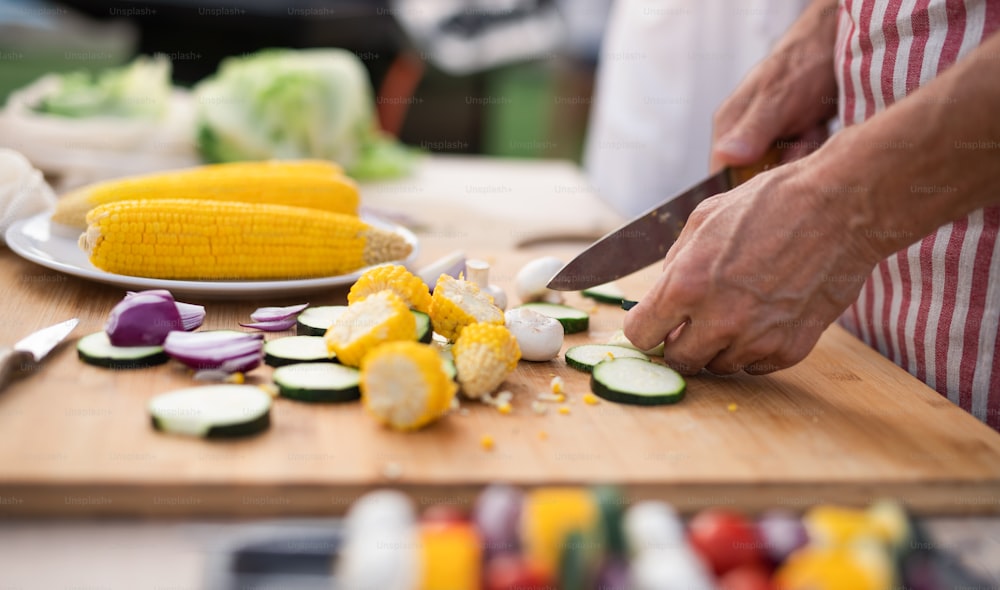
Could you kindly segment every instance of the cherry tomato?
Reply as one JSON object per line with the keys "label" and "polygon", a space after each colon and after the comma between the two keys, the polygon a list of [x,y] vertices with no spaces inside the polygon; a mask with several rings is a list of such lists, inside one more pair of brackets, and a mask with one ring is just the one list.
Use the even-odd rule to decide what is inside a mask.
{"label": "cherry tomato", "polygon": [[742,565],[763,565],[764,545],[754,526],[742,515],[728,510],[720,509],[708,509],[700,512],[689,522],[689,541],[708,563],[718,577]]}
{"label": "cherry tomato", "polygon": [[767,571],[761,567],[750,565],[744,565],[731,570],[722,577],[719,582],[719,590],[774,590],[774,586]]}
{"label": "cherry tomato", "polygon": [[514,554],[503,554],[490,559],[486,568],[486,590],[550,590],[555,587],[552,580],[547,576],[541,568],[522,557]]}

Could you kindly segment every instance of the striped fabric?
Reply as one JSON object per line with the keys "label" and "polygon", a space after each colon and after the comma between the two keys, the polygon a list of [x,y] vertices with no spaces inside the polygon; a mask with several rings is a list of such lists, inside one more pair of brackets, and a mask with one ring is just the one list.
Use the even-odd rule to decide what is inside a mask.
{"label": "striped fabric", "polygon": [[[868,344],[996,430],[1000,427],[1000,206],[979,210],[882,261],[865,283],[857,301],[840,317],[840,323]],[[1000,0],[841,0],[836,52],[836,70],[840,91],[840,116],[844,126],[862,122],[929,81],[972,50],[1000,26]]]}

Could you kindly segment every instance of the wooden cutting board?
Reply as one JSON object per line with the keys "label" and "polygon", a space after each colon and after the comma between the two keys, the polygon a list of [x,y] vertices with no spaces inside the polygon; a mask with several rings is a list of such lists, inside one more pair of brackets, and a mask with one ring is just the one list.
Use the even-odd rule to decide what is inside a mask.
{"label": "wooden cutting board", "polygon": [[[309,405],[279,398],[274,404],[271,429],[259,436],[239,441],[206,441],[158,434],[151,429],[145,407],[152,395],[192,384],[189,374],[174,364],[140,371],[110,371],[79,363],[71,341],[0,395],[0,515],[169,515],[246,516],[340,513],[363,492],[377,486],[396,486],[412,492],[420,505],[440,502],[467,505],[479,487],[498,480],[526,485],[617,483],[633,498],[660,497],[687,511],[715,504],[755,511],[775,506],[796,510],[824,502],[864,505],[879,497],[895,497],[923,513],[996,513],[1000,504],[1000,436],[840,329],[832,326],[803,364],[767,377],[691,377],[686,399],[675,407],[637,408],[604,402],[590,407],[580,400],[589,389],[587,375],[570,369],[561,361],[521,364],[505,386],[515,395],[511,416],[471,401],[432,427],[416,433],[394,433],[377,426],[357,405]],[[427,188],[452,183],[459,170],[478,178],[530,176],[531,170],[486,167],[448,160],[402,191],[391,186],[365,197],[367,203],[407,212],[426,226],[420,231],[422,263],[457,247],[494,261],[494,281],[507,286],[522,263],[542,253],[570,257],[582,244],[546,244],[525,250],[514,246],[542,229],[560,230],[559,223],[507,225],[493,217],[475,218],[476,203]],[[0,251],[0,307],[5,342],[69,316],[82,318],[74,337],[98,330],[122,291],[40,269],[4,249]],[[593,311],[590,333],[568,337],[566,345],[604,341],[621,326],[624,311],[571,296],[570,303]],[[258,305],[296,303],[270,299],[265,301],[207,302],[208,328],[233,327]],[[530,411],[530,404],[556,374],[566,381],[568,415],[559,414],[554,403],[543,416]],[[630,296],[640,297],[656,277],[655,266],[620,282]],[[576,232],[618,220],[594,204],[586,218],[564,226]],[[344,303],[344,290],[310,296],[312,305]],[[270,368],[251,372],[251,382],[267,382]],[[554,176],[573,183],[575,171],[567,166]],[[508,207],[535,194],[505,196]],[[489,452],[479,444],[485,434],[496,442]],[[585,197],[564,192],[576,204]]]}

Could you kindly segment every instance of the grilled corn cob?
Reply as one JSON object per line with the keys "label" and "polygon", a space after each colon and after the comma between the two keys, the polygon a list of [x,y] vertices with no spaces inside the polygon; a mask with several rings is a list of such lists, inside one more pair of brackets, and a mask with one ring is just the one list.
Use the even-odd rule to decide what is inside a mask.
{"label": "grilled corn cob", "polygon": [[345,365],[358,367],[367,353],[382,343],[400,340],[416,340],[416,320],[403,300],[392,291],[386,290],[374,294],[352,305],[334,320],[324,337],[329,351],[336,354],[337,358]]}
{"label": "grilled corn cob", "polygon": [[441,356],[433,346],[414,342],[391,342],[377,347],[364,358],[361,367],[361,380],[362,402],[365,408],[380,421],[396,430],[410,430],[419,428],[435,420],[449,409],[458,387],[445,371]]}
{"label": "grilled corn cob", "polygon": [[477,323],[465,326],[452,349],[457,372],[457,377],[463,393],[470,398],[479,398],[494,391],[514,370],[521,355],[517,341],[505,326],[485,323]]}
{"label": "grilled corn cob", "polygon": [[347,299],[349,304],[359,301],[371,294],[386,289],[391,290],[401,297],[407,305],[411,308],[424,313],[428,313],[431,301],[431,295],[424,282],[400,265],[383,265],[365,271],[352,286],[348,294]]}
{"label": "grilled corn cob", "polygon": [[343,174],[336,164],[315,160],[297,161],[246,162],[210,165],[179,171],[137,176],[97,183],[76,190],[60,198],[52,217],[54,222],[83,229],[87,212],[96,206],[122,200],[176,198],[267,203],[313,208],[338,213],[357,215],[360,197],[356,184]]}
{"label": "grilled corn cob", "polygon": [[483,292],[473,283],[442,274],[439,278],[435,287],[429,311],[434,331],[452,341],[458,338],[464,327],[479,322],[504,325],[504,313],[492,303],[492,298]]}
{"label": "grilled corn cob", "polygon": [[309,209],[279,205],[180,199],[115,201],[93,209],[87,216],[88,228],[78,241],[96,267],[112,273],[166,279],[287,279],[338,275],[353,272],[369,265],[406,258],[413,247],[401,235],[368,225],[357,217]]}

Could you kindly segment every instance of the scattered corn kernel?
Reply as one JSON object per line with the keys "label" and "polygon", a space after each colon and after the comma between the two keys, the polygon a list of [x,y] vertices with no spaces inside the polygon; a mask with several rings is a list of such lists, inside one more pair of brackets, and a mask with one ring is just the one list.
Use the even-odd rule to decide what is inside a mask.
{"label": "scattered corn kernel", "polygon": [[539,393],[536,397],[537,401],[554,402],[560,402],[565,398],[558,395],[546,392],[542,392],[544,393]]}
{"label": "scattered corn kernel", "polygon": [[512,405],[508,402],[502,402],[497,404],[497,410],[502,414],[506,415],[512,413]]}
{"label": "scattered corn kernel", "polygon": [[270,383],[266,383],[260,384],[257,387],[272,397],[276,398],[279,394],[279,389],[276,384]]}
{"label": "scattered corn kernel", "polygon": [[556,376],[551,379],[550,386],[552,392],[558,394],[563,392],[564,388],[564,382],[562,378],[558,376]]}
{"label": "scattered corn kernel", "polygon": [[228,383],[239,384],[245,384],[245,377],[244,373],[240,372],[235,372],[226,377],[224,381]]}
{"label": "scattered corn kernel", "polygon": [[499,392],[496,397],[496,402],[501,403],[510,402],[513,398],[513,393],[509,391],[505,390]]}
{"label": "scattered corn kernel", "polygon": [[735,403],[730,403],[727,407],[728,411],[731,412],[736,412],[738,409],[738,405]]}
{"label": "scattered corn kernel", "polygon": [[544,440],[548,439],[548,435],[546,431],[540,431],[538,434],[539,439]]}
{"label": "scattered corn kernel", "polygon": [[569,415],[571,411],[569,407],[567,406],[561,406],[558,410],[560,414],[565,415]]}
{"label": "scattered corn kernel", "polygon": [[546,405],[539,401],[534,401],[531,406],[532,410],[537,414],[541,415],[546,413],[548,409]]}
{"label": "scattered corn kernel", "polygon": [[493,449],[495,443],[493,438],[489,435],[483,435],[481,438],[480,443],[483,449],[489,451]]}
{"label": "scattered corn kernel", "polygon": [[588,393],[583,396],[583,400],[585,404],[591,405],[595,405],[600,403],[600,399],[592,393]]}

